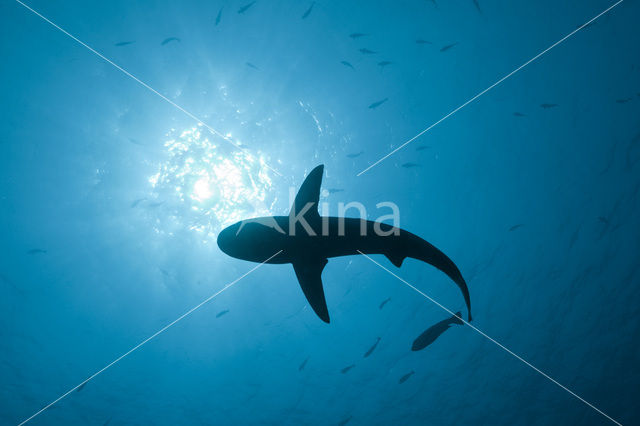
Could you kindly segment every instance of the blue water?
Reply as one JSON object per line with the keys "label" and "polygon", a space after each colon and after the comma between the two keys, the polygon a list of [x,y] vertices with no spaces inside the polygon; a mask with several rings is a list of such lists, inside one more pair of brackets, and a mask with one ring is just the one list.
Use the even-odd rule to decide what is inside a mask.
{"label": "blue water", "polygon": [[[317,1],[306,18],[301,18],[312,2],[258,1],[240,15],[241,2],[157,1],[61,2],[31,1],[30,6],[247,150],[240,151],[16,2],[1,2],[0,158],[0,424],[18,424],[256,265],[225,256],[214,244],[220,228],[246,215],[287,214],[290,187],[296,188],[315,165],[325,164],[324,189],[322,199],[336,215],[339,202],[357,201],[366,206],[371,220],[389,212],[374,205],[391,200],[401,209],[400,226],[434,243],[456,262],[470,286],[475,326],[622,424],[638,424],[640,267],[640,38],[637,31],[640,4],[628,0],[360,177],[356,174],[612,4],[607,0],[512,2],[479,0],[480,12],[471,0],[345,2]],[[263,266],[148,343],[35,417],[30,424],[146,425],[205,424],[365,425],[374,424],[612,424],[609,420],[468,327],[455,325],[423,351],[411,352],[411,343],[422,331],[450,315],[362,256],[331,259],[323,275],[332,324],[322,323],[307,305],[290,265]],[[381,255],[374,259],[453,311],[465,307],[459,292],[445,276],[426,264],[409,260],[399,270]],[[219,170],[194,192],[202,171]],[[369,358],[362,357],[380,336],[380,342]],[[374,110],[367,106],[388,97]],[[416,372],[400,385],[400,377]]]}

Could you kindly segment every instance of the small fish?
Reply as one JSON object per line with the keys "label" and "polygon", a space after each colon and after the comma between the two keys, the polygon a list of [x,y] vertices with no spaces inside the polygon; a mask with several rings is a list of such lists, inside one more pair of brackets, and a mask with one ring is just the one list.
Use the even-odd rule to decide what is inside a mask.
{"label": "small fish", "polygon": [[408,162],[401,165],[402,167],[407,169],[412,168],[422,167],[421,166],[421,165],[416,163]]}
{"label": "small fish", "polygon": [[430,147],[425,145],[421,145],[416,148],[416,151],[423,151],[429,149],[430,149]]}
{"label": "small fish", "polygon": [[310,6],[302,16],[301,19],[306,19],[310,14],[315,4],[315,2],[312,2]]}
{"label": "small fish", "polygon": [[478,0],[473,0],[473,2],[477,10],[481,15],[482,13],[482,11]]}
{"label": "small fish", "polygon": [[443,46],[440,50],[440,52],[444,52],[450,49],[458,44],[458,42]]}
{"label": "small fish", "polygon": [[220,23],[222,12],[224,8],[225,7],[221,7],[216,17],[215,22],[215,26],[218,26],[219,22]]}
{"label": "small fish", "polygon": [[363,356],[363,358],[366,358],[371,355],[376,348],[379,343],[381,339],[379,336],[376,341],[370,348]]}
{"label": "small fish", "polygon": [[128,141],[136,145],[142,146],[146,146],[140,142],[136,139],[131,137],[127,137]]}
{"label": "small fish", "polygon": [[600,216],[599,215],[598,220],[601,222],[608,225],[610,223],[608,219],[606,217]]}
{"label": "small fish", "polygon": [[391,64],[393,64],[393,62],[389,61],[381,61],[376,64],[382,68],[383,68]]}
{"label": "small fish", "polygon": [[353,39],[357,39],[366,36],[368,36],[368,34],[362,33],[352,33],[348,36]]}
{"label": "small fish", "polygon": [[39,249],[35,248],[37,249],[31,249],[27,251],[27,254],[32,255],[42,254],[46,254],[47,252],[47,250]]}
{"label": "small fish", "polygon": [[171,42],[173,41],[180,42],[181,40],[179,38],[175,37],[170,37],[168,38],[167,38],[161,42],[161,45],[166,45]]}
{"label": "small fish", "polygon": [[78,387],[76,390],[76,392],[80,392],[85,387],[88,382],[89,381],[86,381],[84,382],[79,386]]}
{"label": "small fish", "polygon": [[253,69],[257,70],[261,70],[258,67],[253,64],[249,62],[246,62],[246,66]]}
{"label": "small fish", "polygon": [[352,69],[355,69],[353,65],[350,62],[346,61],[341,61],[341,65],[342,64]]}
{"label": "small fish", "polygon": [[309,359],[310,358],[307,358],[299,365],[298,370],[300,371],[304,370]]}
{"label": "small fish", "polygon": [[121,42],[115,43],[115,46],[120,47],[128,45],[135,43],[135,41],[123,41]]}
{"label": "small fish", "polygon": [[348,423],[349,423],[352,418],[352,416],[349,416],[338,423],[338,426],[344,426]]}
{"label": "small fish", "polygon": [[510,232],[514,231],[523,226],[525,225],[523,224],[517,224],[513,226],[512,225],[509,229],[509,233]]}
{"label": "small fish", "polygon": [[140,198],[133,201],[133,202],[130,207],[130,208],[134,208],[136,207],[142,202],[148,200],[145,198]]}
{"label": "small fish", "polygon": [[408,373],[404,375],[399,379],[398,383],[401,384],[407,381],[415,372],[413,370]]}
{"label": "small fish", "polygon": [[363,54],[375,54],[378,52],[370,50],[366,48],[362,48],[358,50]]}
{"label": "small fish", "polygon": [[413,342],[411,350],[416,351],[422,350],[431,344],[453,324],[463,325],[465,323],[460,318],[461,313],[459,311],[451,317],[441,321],[433,325],[426,330],[417,338]]}
{"label": "small fish", "polygon": [[625,98],[623,99],[618,99],[617,98],[616,103],[620,103],[621,104],[626,103],[632,100],[632,98]]}
{"label": "small fish", "polygon": [[379,306],[379,309],[382,310],[385,305],[392,299],[390,297],[386,299],[381,302]]}
{"label": "small fish", "polygon": [[345,190],[338,188],[329,188],[328,190],[329,194],[333,194],[342,192]]}
{"label": "small fish", "polygon": [[350,370],[356,366],[353,364],[351,365],[350,365],[341,369],[341,373],[344,374],[345,374]]}
{"label": "small fish", "polygon": [[373,103],[368,106],[369,109],[375,109],[386,102],[388,99],[389,98],[384,98],[384,99],[377,101]]}
{"label": "small fish", "polygon": [[422,39],[418,39],[414,42],[417,44],[421,45],[428,44],[432,44],[432,42]]}
{"label": "small fish", "polygon": [[217,315],[216,313],[216,318],[220,318],[221,317],[229,312],[228,308],[227,310],[220,311]]}
{"label": "small fish", "polygon": [[241,7],[237,12],[239,14],[243,14],[255,4],[255,1],[252,2],[247,4]]}
{"label": "small fish", "polygon": [[364,151],[359,151],[361,152],[348,154],[346,156],[349,158],[353,159],[358,157],[364,153]]}
{"label": "small fish", "polygon": [[163,201],[161,202],[156,202],[148,204],[148,207],[154,209],[161,206],[166,202]]}
{"label": "small fish", "polygon": [[557,105],[559,104],[549,103],[544,103],[539,106],[543,108],[544,109],[548,109],[559,106]]}
{"label": "small fish", "polygon": [[514,112],[513,115],[517,117],[525,117],[526,115],[522,113],[518,112]]}

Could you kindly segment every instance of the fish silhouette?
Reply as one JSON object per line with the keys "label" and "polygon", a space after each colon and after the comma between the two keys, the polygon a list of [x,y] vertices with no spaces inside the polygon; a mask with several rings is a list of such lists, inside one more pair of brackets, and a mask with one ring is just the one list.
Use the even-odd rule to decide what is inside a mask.
{"label": "fish silhouette", "polygon": [[240,9],[236,12],[239,14],[243,14],[249,9],[257,2],[253,1],[239,8]]}
{"label": "fish silhouette", "polygon": [[222,12],[224,7],[221,7],[216,17],[215,22],[215,26],[218,26],[219,22],[220,24]]}
{"label": "fish silhouette", "polygon": [[353,416],[349,416],[338,423],[338,426],[344,426],[351,421],[352,417]]}
{"label": "fish silhouette", "polygon": [[135,43],[135,41],[123,41],[121,42],[115,43],[115,46],[120,47],[128,45]]}
{"label": "fish silhouette", "polygon": [[481,15],[482,13],[482,11],[478,0],[473,0],[473,2],[477,10]]}
{"label": "fish silhouette", "polygon": [[145,198],[139,198],[132,202],[130,208],[134,208],[136,207],[142,202],[148,200]]}
{"label": "fish silhouette", "polygon": [[458,42],[443,46],[440,50],[440,52],[444,52],[452,48],[458,44]]}
{"label": "fish silhouette", "polygon": [[416,163],[408,162],[407,163],[403,163],[401,166],[408,169],[410,168],[414,168],[421,167],[421,165]]}
{"label": "fish silhouette", "polygon": [[346,61],[341,61],[341,65],[342,64],[352,69],[355,69],[353,65],[350,62]]}
{"label": "fish silhouette", "polygon": [[471,321],[470,295],[465,281],[455,263],[441,251],[420,237],[401,228],[360,218],[352,218],[320,216],[318,209],[324,165],[319,165],[310,172],[300,187],[288,216],[268,216],[242,220],[224,229],[218,234],[217,243],[221,251],[232,257],[246,261],[271,264],[291,264],[303,292],[309,304],[320,319],[329,324],[330,320],[321,275],[330,258],[345,256],[371,254],[384,254],[395,267],[401,267],[404,260],[408,257],[428,263],[447,275],[457,286],[463,295]]}
{"label": "fish silhouette", "polygon": [[379,306],[379,309],[382,310],[385,305],[392,299],[390,297],[386,299],[381,302]]}
{"label": "fish silhouette", "polygon": [[386,102],[388,99],[389,98],[384,98],[384,99],[377,101],[373,103],[368,106],[369,109],[375,109]]}
{"label": "fish silhouette", "polygon": [[376,341],[367,351],[363,356],[363,358],[366,358],[370,356],[374,351],[379,343],[381,339],[379,336]]}
{"label": "fish silhouette", "polygon": [[309,359],[310,358],[307,358],[299,365],[298,370],[300,371],[304,370]]}
{"label": "fish silhouette", "polygon": [[398,383],[401,384],[407,381],[415,372],[413,370],[408,373],[404,375],[399,379]]}
{"label": "fish silhouette", "polygon": [[558,106],[558,104],[550,103],[544,103],[539,106],[543,108],[544,109],[548,109],[553,108]]}
{"label": "fish silhouette", "polygon": [[182,41],[178,38],[176,37],[171,37],[164,39],[161,43],[162,46],[166,45],[173,41],[178,42]]}
{"label": "fish silhouette", "polygon": [[375,54],[378,52],[370,50],[366,48],[362,48],[358,50],[363,54]]}
{"label": "fish silhouette", "polygon": [[356,366],[353,364],[348,366],[347,366],[342,369],[341,368],[341,373],[344,374],[345,374],[353,368]]}
{"label": "fish silhouette", "polygon": [[305,12],[302,16],[301,19],[306,19],[310,14],[315,4],[315,2],[312,2],[308,9]]}
{"label": "fish silhouette", "polygon": [[451,317],[441,321],[433,325],[423,332],[419,337],[414,340],[412,347],[412,351],[418,351],[425,348],[431,344],[453,324],[462,325],[465,323],[460,318],[461,313],[459,311]]}
{"label": "fish silhouette", "polygon": [[220,311],[217,315],[216,313],[216,318],[219,318],[223,316],[229,312],[228,308],[227,310]]}

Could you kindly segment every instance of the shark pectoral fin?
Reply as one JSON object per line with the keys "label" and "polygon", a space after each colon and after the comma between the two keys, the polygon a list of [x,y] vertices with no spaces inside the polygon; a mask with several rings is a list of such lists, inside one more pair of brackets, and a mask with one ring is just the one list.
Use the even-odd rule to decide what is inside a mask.
{"label": "shark pectoral fin", "polygon": [[330,321],[328,310],[325,298],[321,276],[324,267],[328,262],[326,258],[320,259],[301,259],[293,263],[294,269],[300,285],[309,303],[315,312],[324,322],[329,323]]}
{"label": "shark pectoral fin", "polygon": [[384,255],[391,261],[393,265],[397,267],[401,267],[403,260],[407,257],[404,255],[399,253],[395,253],[391,252]]}

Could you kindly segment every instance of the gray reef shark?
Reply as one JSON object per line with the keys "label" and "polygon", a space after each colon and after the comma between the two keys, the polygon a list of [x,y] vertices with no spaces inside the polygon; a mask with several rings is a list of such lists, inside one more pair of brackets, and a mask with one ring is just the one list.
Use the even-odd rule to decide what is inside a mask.
{"label": "gray reef shark", "polygon": [[383,223],[358,218],[322,217],[317,212],[324,166],[320,165],[311,171],[298,191],[289,216],[274,216],[249,219],[238,222],[222,230],[218,236],[217,243],[220,249],[229,256],[248,261],[273,264],[292,264],[302,290],[313,310],[324,322],[330,322],[321,276],[329,258],[363,254],[383,254],[397,267],[401,266],[405,258],[409,257],[423,261],[442,271],[457,284],[464,297],[468,312],[468,320],[471,321],[470,295],[466,283],[454,262],[441,251],[425,240],[405,230]]}

